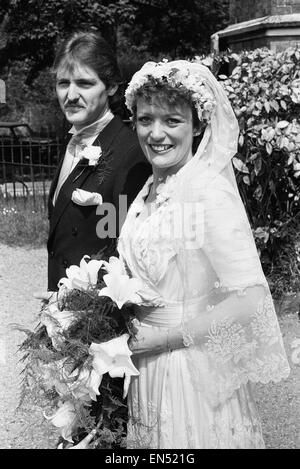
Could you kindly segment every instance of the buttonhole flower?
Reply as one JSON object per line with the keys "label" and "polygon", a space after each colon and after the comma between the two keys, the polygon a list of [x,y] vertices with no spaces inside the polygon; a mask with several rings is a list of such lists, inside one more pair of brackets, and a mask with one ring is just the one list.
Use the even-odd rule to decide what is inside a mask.
{"label": "buttonhole flower", "polygon": [[91,166],[96,166],[102,154],[102,150],[100,146],[96,146],[90,145],[91,146],[87,146],[81,151],[80,156],[88,160],[88,165]]}

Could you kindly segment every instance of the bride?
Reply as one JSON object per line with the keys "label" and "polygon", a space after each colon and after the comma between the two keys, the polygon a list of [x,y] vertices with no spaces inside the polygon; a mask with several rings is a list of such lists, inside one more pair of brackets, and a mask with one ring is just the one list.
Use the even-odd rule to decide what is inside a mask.
{"label": "bride", "polygon": [[185,61],[148,62],[133,77],[126,92],[126,102],[132,113],[140,144],[154,171],[130,208],[119,239],[118,250],[129,274],[142,280],[144,303],[136,309],[137,337],[129,343],[139,373],[131,382],[128,399],[129,413],[128,448],[265,448],[260,423],[252,391],[252,383],[277,381],[288,376],[289,368],[271,296],[259,259],[244,208],[238,192],[231,161],[237,150],[238,124],[224,90],[205,66]]}

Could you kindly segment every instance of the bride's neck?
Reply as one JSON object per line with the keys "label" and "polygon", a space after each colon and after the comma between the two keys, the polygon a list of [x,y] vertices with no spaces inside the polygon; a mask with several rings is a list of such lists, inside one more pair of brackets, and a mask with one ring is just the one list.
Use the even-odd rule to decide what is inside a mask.
{"label": "bride's neck", "polygon": [[177,173],[178,169],[178,168],[173,167],[175,168],[166,168],[165,170],[161,169],[157,170],[156,168],[153,168],[153,187],[155,190],[158,186],[166,181],[167,177],[171,176]]}

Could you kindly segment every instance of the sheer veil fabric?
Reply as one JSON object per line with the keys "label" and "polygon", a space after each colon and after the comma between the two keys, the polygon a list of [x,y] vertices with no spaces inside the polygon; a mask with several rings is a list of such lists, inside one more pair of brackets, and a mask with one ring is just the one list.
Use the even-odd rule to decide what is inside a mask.
{"label": "sheer veil fabric", "polygon": [[[231,160],[236,153],[239,132],[238,123],[224,90],[205,66],[184,61],[173,61],[172,67],[190,67],[190,72],[204,79],[218,103],[194,157],[164,184],[151,215],[143,219],[139,217],[152,182],[150,178],[130,208],[121,232],[118,249],[128,271],[143,280],[144,288],[141,294],[145,301],[137,311],[139,320],[150,327],[168,328],[181,327],[185,347],[159,356],[137,360],[141,375],[132,383],[129,399],[132,419],[128,429],[135,447],[147,434],[148,447],[165,448],[228,448],[263,447],[261,432],[255,416],[254,403],[249,386],[251,382],[276,382],[288,376],[289,367],[271,295],[260,262],[246,213],[238,191]],[[157,423],[158,430],[154,430],[152,416]]]}
{"label": "sheer veil fabric", "polygon": [[[182,273],[182,280],[184,284],[184,311],[182,325],[187,342],[190,342],[191,352],[189,362],[196,386],[203,388],[211,401],[215,404],[223,402],[243,383],[249,381],[266,383],[270,381],[276,382],[287,377],[290,371],[271,295],[261,265],[244,206],[239,193],[231,161],[237,150],[239,129],[237,120],[224,90],[206,67],[199,64],[194,63],[190,65],[200,77],[204,77],[208,86],[216,98],[217,106],[196,153],[192,159],[177,176],[181,180],[180,189],[174,198],[178,202],[191,204],[189,210],[196,219],[193,236],[196,240],[196,250],[200,248],[205,254],[212,268],[211,289],[207,294],[207,302],[206,311],[190,320],[189,302],[190,294],[194,288],[194,281],[188,274],[195,253],[193,243],[184,241],[178,249],[178,260]],[[202,352],[193,358],[192,349]],[[210,370],[204,377],[202,370]],[[202,364],[198,363],[201,356]]]}

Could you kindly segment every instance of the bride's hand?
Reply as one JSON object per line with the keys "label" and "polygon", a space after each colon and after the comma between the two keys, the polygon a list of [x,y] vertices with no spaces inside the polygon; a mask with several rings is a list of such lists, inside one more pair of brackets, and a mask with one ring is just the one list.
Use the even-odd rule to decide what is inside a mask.
{"label": "bride's hand", "polygon": [[134,355],[152,355],[161,353],[167,350],[167,332],[165,331],[146,326],[140,325],[135,325],[136,331],[136,335],[129,342],[129,347],[133,354]]}

